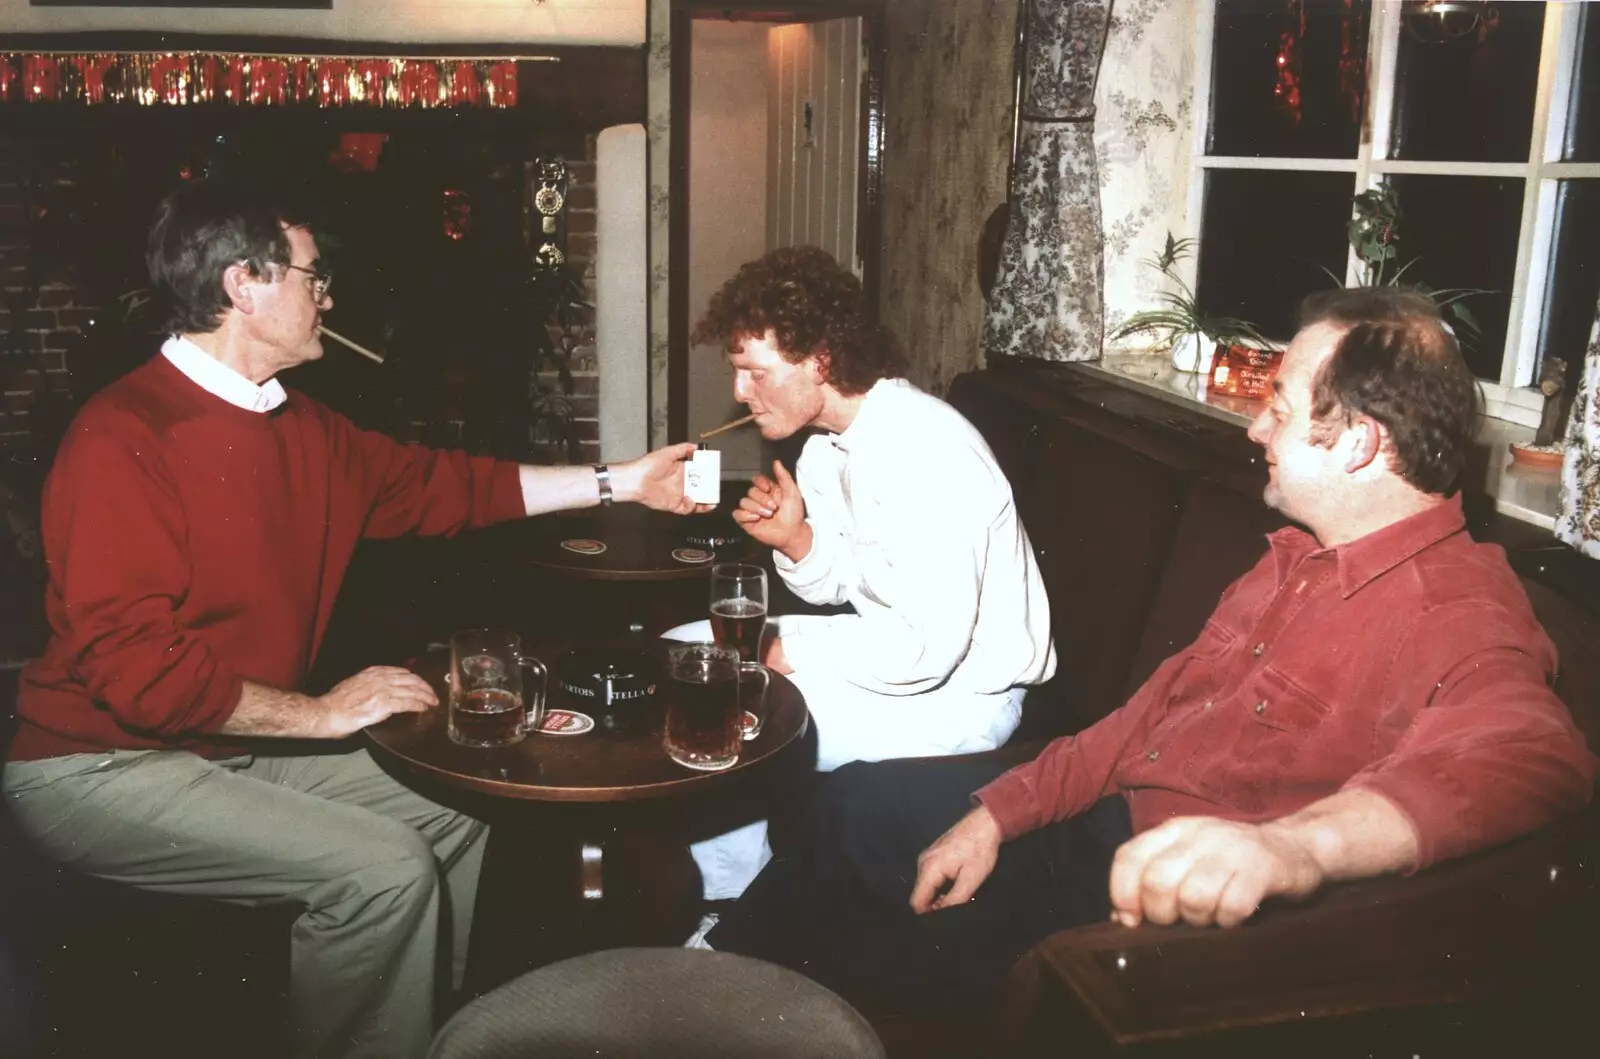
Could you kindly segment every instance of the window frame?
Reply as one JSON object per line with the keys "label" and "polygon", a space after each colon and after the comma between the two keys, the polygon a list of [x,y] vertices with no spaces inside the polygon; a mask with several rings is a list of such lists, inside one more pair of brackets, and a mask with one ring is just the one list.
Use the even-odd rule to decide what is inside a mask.
{"label": "window frame", "polygon": [[[1217,0],[1197,0],[1191,163],[1184,230],[1195,232],[1202,221],[1207,171],[1225,169],[1344,172],[1354,175],[1353,195],[1376,187],[1388,173],[1504,177],[1523,180],[1524,193],[1505,347],[1502,351],[1500,378],[1482,381],[1487,415],[1531,427],[1538,426],[1544,398],[1534,386],[1553,255],[1559,182],[1566,179],[1600,179],[1600,162],[1565,162],[1560,160],[1576,71],[1583,4],[1547,1],[1527,162],[1463,162],[1390,159],[1397,61],[1402,30],[1402,0],[1373,0],[1369,30],[1367,109],[1355,159],[1231,156],[1206,154],[1211,116],[1214,39]],[[1184,278],[1194,290],[1198,277],[1198,255],[1183,262]],[[1347,258],[1346,285],[1357,282],[1361,263],[1352,249]],[[1200,254],[1204,253],[1205,232],[1199,230]],[[1589,15],[1600,17],[1600,4]]]}

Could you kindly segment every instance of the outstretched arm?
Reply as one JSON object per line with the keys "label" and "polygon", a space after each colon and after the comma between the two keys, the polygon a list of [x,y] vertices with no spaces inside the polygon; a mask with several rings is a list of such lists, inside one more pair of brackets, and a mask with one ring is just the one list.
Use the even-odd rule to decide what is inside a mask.
{"label": "outstretched arm", "polygon": [[[614,500],[618,502],[636,502],[653,509],[682,514],[711,509],[712,505],[696,505],[684,496],[684,463],[696,449],[693,443],[682,443],[664,447],[627,462],[611,465],[609,471]],[[525,508],[528,515],[593,506],[600,502],[599,482],[595,470],[589,466],[554,466],[520,465],[519,474]]]}
{"label": "outstretched arm", "polygon": [[1145,920],[1164,925],[1182,919],[1193,925],[1234,926],[1249,918],[1268,896],[1307,897],[1326,882],[1411,870],[1417,866],[1421,840],[1413,824],[1391,801],[1372,791],[1349,788],[1279,819],[1255,825],[1204,817],[1179,817],[1130,839],[1118,851],[1112,865],[1110,891],[1114,919],[1131,927]]}

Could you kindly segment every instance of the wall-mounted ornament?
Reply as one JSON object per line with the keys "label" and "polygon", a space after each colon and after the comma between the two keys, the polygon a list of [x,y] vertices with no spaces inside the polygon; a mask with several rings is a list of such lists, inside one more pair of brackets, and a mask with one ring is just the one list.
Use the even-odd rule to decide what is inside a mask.
{"label": "wall-mounted ornament", "polygon": [[535,267],[549,271],[559,269],[566,260],[567,212],[566,208],[569,175],[565,163],[560,159],[536,159],[531,163],[533,216],[537,219],[538,231],[531,233],[531,240],[537,247],[534,254]]}

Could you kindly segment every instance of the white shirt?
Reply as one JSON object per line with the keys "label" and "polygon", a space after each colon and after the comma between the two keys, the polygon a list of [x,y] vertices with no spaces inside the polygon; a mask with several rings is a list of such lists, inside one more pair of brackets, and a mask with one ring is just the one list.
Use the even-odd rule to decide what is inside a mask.
{"label": "white shirt", "polygon": [[173,366],[203,389],[229,403],[249,411],[264,413],[279,407],[287,400],[286,390],[275,377],[260,386],[219,361],[188,339],[174,334],[163,343],[161,352]]}
{"label": "white shirt", "polygon": [[812,550],[797,564],[776,553],[775,566],[795,594],[814,604],[851,603],[856,613],[816,622],[782,638],[785,657],[797,671],[827,670],[862,688],[885,695],[917,695],[944,686],[986,695],[1050,678],[1055,668],[1048,600],[1033,552],[1015,509],[1009,484],[979,432],[954,409],[904,380],[881,380],[868,392],[852,424],[841,434],[812,437],[805,445],[796,473],[814,536]]}

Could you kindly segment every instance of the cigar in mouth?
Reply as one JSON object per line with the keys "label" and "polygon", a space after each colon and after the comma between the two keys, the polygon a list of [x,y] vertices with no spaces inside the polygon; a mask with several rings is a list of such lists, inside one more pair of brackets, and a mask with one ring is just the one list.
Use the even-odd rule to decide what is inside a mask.
{"label": "cigar in mouth", "polygon": [[704,440],[722,433],[752,422],[756,418],[756,414],[752,414],[724,424],[709,431],[699,434],[700,440]]}
{"label": "cigar in mouth", "polygon": [[320,334],[343,344],[358,353],[379,364],[384,363],[384,358],[371,350],[323,326],[319,326],[318,330]]}

